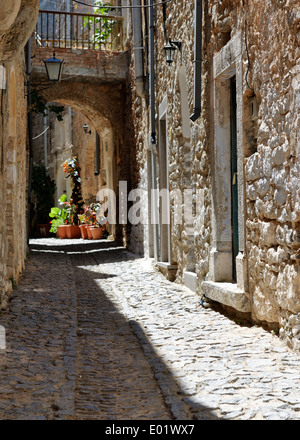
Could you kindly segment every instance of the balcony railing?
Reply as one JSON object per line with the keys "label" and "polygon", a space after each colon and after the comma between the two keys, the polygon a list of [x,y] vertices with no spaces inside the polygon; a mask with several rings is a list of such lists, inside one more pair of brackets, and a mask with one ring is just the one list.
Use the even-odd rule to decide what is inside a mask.
{"label": "balcony railing", "polygon": [[40,10],[35,32],[36,40],[37,44],[42,47],[84,49],[112,51],[123,51],[123,17],[73,13],[58,11],[50,11]]}

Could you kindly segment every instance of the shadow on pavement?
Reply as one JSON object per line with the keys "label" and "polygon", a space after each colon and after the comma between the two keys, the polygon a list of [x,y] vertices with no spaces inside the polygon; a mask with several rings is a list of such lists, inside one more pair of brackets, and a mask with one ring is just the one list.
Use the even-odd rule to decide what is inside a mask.
{"label": "shadow on pavement", "polygon": [[[5,355],[5,364],[0,371],[0,391],[0,419],[25,419],[128,420],[198,420],[218,420],[212,410],[202,405],[184,390],[155,348],[139,323],[126,316],[109,285],[109,279],[118,275],[97,272],[96,267],[107,260],[111,263],[127,260],[142,258],[129,253],[113,242],[81,243],[61,243],[51,240],[30,240],[31,258],[14,294],[9,309],[2,318],[8,334],[8,349]],[[66,275],[61,268],[65,261],[64,253],[72,262],[73,274]],[[44,271],[41,277],[41,260]],[[49,257],[45,254],[50,251]]]}
{"label": "shadow on pavement", "polygon": [[[31,239],[29,242],[29,248],[32,253],[40,252],[43,253],[56,253],[77,254],[81,255],[88,254],[95,254],[100,262],[113,259],[115,262],[124,260],[124,256],[126,253],[126,259],[136,260],[143,257],[128,252],[123,246],[116,242],[107,240],[89,240],[75,239],[71,240],[65,239],[65,240],[54,238],[48,239]],[[95,261],[94,264],[99,265]]]}
{"label": "shadow on pavement", "polygon": [[[126,382],[132,371],[123,371],[118,379],[118,364],[122,365],[129,352],[135,353],[137,341],[133,339],[128,346],[128,339],[126,327],[129,325],[142,348],[145,358],[150,366],[164,398],[165,403],[172,414],[171,418],[177,420],[192,420],[196,419],[209,420],[218,420],[218,417],[208,408],[202,405],[186,392],[180,385],[166,364],[161,356],[159,356],[149,338],[139,323],[131,319],[127,319],[122,309],[116,308],[115,298],[107,285],[102,290],[101,285],[101,274],[91,270],[90,263],[85,267],[82,263],[82,256],[78,254],[71,254],[72,262],[76,276],[85,286],[85,291],[80,289],[79,298],[81,294],[87,302],[87,291],[92,293],[90,300],[93,303],[98,296],[99,302],[93,306],[93,316],[105,312],[105,319],[103,316],[103,331],[109,330],[108,340],[112,337],[110,358],[116,356],[116,365],[112,366],[107,365],[108,368],[116,369],[117,373],[108,375],[116,377],[116,385],[120,378],[122,382]],[[98,265],[106,260],[110,263],[117,263],[121,260],[119,253],[103,253],[103,260],[99,260],[99,254],[96,248],[96,253],[93,255]],[[140,371],[135,371],[132,380],[137,388],[138,376],[143,373]],[[117,322],[116,333],[112,333],[112,321]],[[126,260],[140,257],[128,254],[126,250]],[[123,386],[119,384],[115,388],[116,394]],[[142,404],[137,397],[136,404],[141,405]],[[132,394],[131,399],[134,399],[134,392],[130,391]],[[113,300],[110,299],[110,294],[112,294]],[[132,363],[137,364],[134,358]],[[101,338],[104,334],[101,330]],[[121,352],[118,352],[123,345]],[[99,284],[95,280],[100,280]],[[89,342],[85,340],[85,345]],[[96,346],[96,340],[93,345]],[[123,334],[122,329],[125,329]]]}

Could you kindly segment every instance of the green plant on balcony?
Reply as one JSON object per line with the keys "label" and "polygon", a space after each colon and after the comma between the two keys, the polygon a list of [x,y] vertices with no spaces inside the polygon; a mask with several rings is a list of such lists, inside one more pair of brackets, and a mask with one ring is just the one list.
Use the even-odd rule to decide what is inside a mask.
{"label": "green plant on balcony", "polygon": [[110,11],[115,10],[109,6],[113,6],[109,3],[102,3],[102,0],[95,1],[94,6],[100,6],[94,10],[94,13],[99,15],[102,17],[94,17],[92,20],[91,17],[84,17],[83,25],[89,32],[91,31],[95,33],[91,37],[91,43],[94,44],[95,49],[101,48],[101,45],[107,43],[112,33],[114,27],[118,22],[110,17],[106,18],[104,16],[108,15]]}

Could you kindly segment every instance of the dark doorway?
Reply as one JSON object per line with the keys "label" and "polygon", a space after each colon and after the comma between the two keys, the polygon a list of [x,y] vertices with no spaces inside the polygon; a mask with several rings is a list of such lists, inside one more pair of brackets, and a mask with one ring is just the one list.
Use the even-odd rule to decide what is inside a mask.
{"label": "dark doorway", "polygon": [[232,231],[232,254],[233,260],[232,264],[233,270],[233,281],[236,281],[236,258],[239,252],[239,243],[238,220],[238,187],[237,158],[237,113],[236,90],[236,76],[233,76],[230,81],[231,90],[230,95],[230,114],[231,136],[231,183],[232,181],[231,190],[231,197],[232,201],[231,205]]}

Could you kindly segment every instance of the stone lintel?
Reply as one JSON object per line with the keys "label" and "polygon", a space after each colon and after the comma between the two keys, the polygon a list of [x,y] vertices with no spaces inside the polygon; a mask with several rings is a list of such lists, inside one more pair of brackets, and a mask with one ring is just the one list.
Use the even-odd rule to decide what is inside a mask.
{"label": "stone lintel", "polygon": [[233,308],[241,312],[248,313],[251,311],[250,300],[247,293],[237,287],[237,284],[223,282],[203,281],[201,284],[202,292],[207,298]]}

